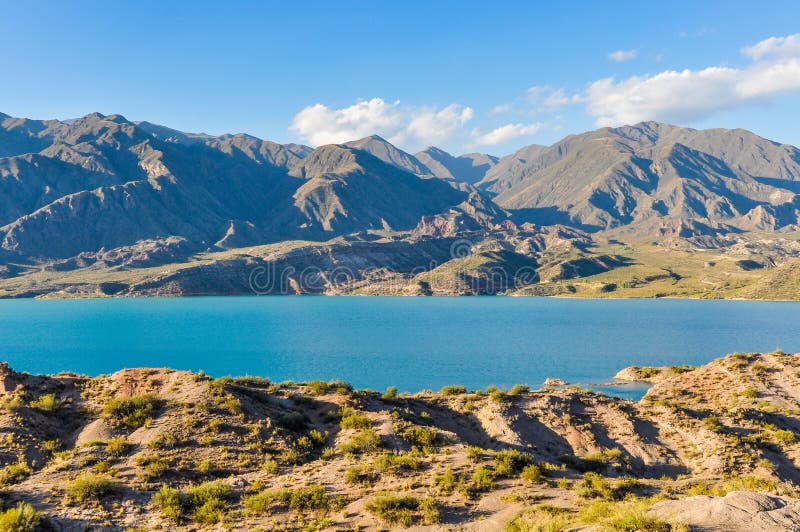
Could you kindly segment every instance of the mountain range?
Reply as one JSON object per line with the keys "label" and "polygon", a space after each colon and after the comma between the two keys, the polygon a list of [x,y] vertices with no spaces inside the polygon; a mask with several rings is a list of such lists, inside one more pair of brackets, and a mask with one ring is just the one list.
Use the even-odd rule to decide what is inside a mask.
{"label": "mountain range", "polygon": [[[473,241],[487,242],[526,257],[519,239],[553,240],[553,234],[568,234],[580,253],[588,250],[586,242],[678,238],[718,249],[751,234],[792,235],[800,224],[800,149],[767,140],[745,130],[698,130],[650,122],[571,135],[550,146],[531,145],[504,157],[473,153],[455,156],[433,146],[411,155],[378,136],[320,147],[275,143],[244,134],[216,136],[183,132],[147,122],[132,122],[119,115],[92,114],[71,121],[18,119],[0,113],[0,276],[9,279],[47,270],[68,271],[90,267],[120,267],[190,262],[205,254],[290,242],[365,242],[388,249],[402,241],[416,246],[421,241],[469,236]],[[383,267],[392,268],[396,260],[387,258]]]}

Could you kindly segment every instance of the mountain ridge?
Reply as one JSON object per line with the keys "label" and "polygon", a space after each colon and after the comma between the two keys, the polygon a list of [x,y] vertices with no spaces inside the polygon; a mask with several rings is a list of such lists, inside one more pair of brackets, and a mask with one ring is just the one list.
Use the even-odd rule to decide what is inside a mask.
{"label": "mountain ridge", "polygon": [[[635,258],[618,260],[619,253],[591,252],[617,240],[650,241],[669,250],[695,246],[740,254],[747,246],[764,250],[763,264],[777,265],[800,254],[784,236],[800,232],[800,149],[761,138],[745,130],[697,130],[652,121],[570,135],[550,146],[530,145],[502,158],[479,153],[454,156],[434,146],[411,155],[377,135],[344,143],[313,148],[299,144],[280,144],[245,134],[186,133],[145,121],[131,122],[121,115],[91,114],[68,122],[0,117],[0,283],[12,283],[14,292],[28,293],[26,283],[43,270],[56,272],[44,286],[59,286],[64,272],[98,268],[106,272],[188,262],[228,251],[302,241],[321,250],[331,242],[364,242],[388,270],[400,264],[421,288],[407,287],[413,293],[437,292],[424,287],[431,276],[419,276],[421,271],[484,282],[478,293],[514,290],[507,280],[487,289],[482,274],[466,273],[442,266],[441,246],[426,263],[423,253],[412,254],[416,264],[409,267],[408,247],[393,245],[396,241],[419,247],[426,238],[449,246],[455,237],[467,241],[488,260],[482,262],[509,274],[511,267],[528,267],[538,274],[523,277],[533,283],[564,278],[564,268],[573,268],[579,278],[610,270],[628,271]],[[240,263],[226,260],[192,275],[226,277],[222,269]],[[346,260],[355,277],[362,277],[357,257],[348,254]],[[567,235],[558,246],[543,245],[555,232]],[[478,260],[457,263],[479,265]]]}

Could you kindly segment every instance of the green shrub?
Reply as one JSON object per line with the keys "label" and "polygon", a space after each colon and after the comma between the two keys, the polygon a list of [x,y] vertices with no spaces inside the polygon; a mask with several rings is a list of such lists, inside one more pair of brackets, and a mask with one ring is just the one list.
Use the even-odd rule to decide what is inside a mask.
{"label": "green shrub", "polygon": [[533,483],[538,483],[543,482],[545,477],[544,468],[539,465],[535,464],[531,464],[524,467],[521,474],[521,477],[526,480]]}
{"label": "green shrub", "polygon": [[208,525],[216,524],[222,522],[225,518],[225,511],[226,505],[225,501],[217,499],[211,499],[196,508],[192,516],[193,520],[201,524]]}
{"label": "green shrub", "polygon": [[635,499],[619,502],[611,502],[597,501],[590,504],[580,510],[579,521],[586,525],[593,525],[603,530],[626,532],[630,531],[669,532],[675,530],[684,530],[684,527],[673,527],[668,523],[657,518],[648,516],[647,512],[653,503],[647,499]]}
{"label": "green shrub", "polygon": [[759,391],[754,387],[750,386],[743,390],[742,395],[747,398],[758,398],[760,394],[759,395]]}
{"label": "green shrub", "polygon": [[573,524],[572,520],[565,509],[543,504],[525,511],[509,523],[506,528],[506,532],[559,532],[571,528]]}
{"label": "green shrub", "polygon": [[382,442],[380,435],[373,429],[369,428],[360,431],[347,441],[342,443],[339,447],[342,452],[349,454],[364,454],[376,451],[381,446]]}
{"label": "green shrub", "polygon": [[267,512],[273,505],[278,504],[288,507],[291,496],[291,490],[287,489],[281,489],[277,490],[264,490],[252,495],[248,495],[243,498],[243,503],[247,511],[255,514]]}
{"label": "green shrub", "polygon": [[526,385],[516,384],[510,389],[508,393],[513,396],[521,395],[529,393],[530,387]]}
{"label": "green shrub", "polygon": [[703,422],[707,429],[716,432],[722,432],[722,427],[717,417],[713,415],[703,418]]}
{"label": "green shrub", "polygon": [[273,459],[268,457],[264,461],[262,465],[262,470],[266,473],[272,475],[276,474],[278,472],[279,466],[278,462]]}
{"label": "green shrub", "polygon": [[353,466],[348,468],[345,472],[344,480],[349,484],[373,484],[377,479],[377,475],[369,470],[365,466],[361,465],[362,466]]}
{"label": "green shrub", "polygon": [[414,516],[413,512],[419,508],[420,502],[416,497],[410,496],[385,496],[375,498],[367,503],[366,508],[369,512],[375,515],[390,525],[398,525],[406,527],[411,526],[414,521]]}
{"label": "green shrub", "polygon": [[114,398],[109,400],[104,409],[104,415],[108,420],[114,424],[126,426],[133,429],[136,429],[151,423],[158,403],[156,399],[148,395],[138,395],[138,396]]}
{"label": "green shrub", "polygon": [[433,485],[439,494],[449,494],[453,492],[460,482],[459,476],[448,467],[442,473],[438,473],[433,476]]}
{"label": "green shrub", "polygon": [[141,477],[146,480],[152,480],[163,476],[170,471],[170,462],[168,458],[151,455],[137,457],[136,464],[145,469],[141,473]]}
{"label": "green shrub", "polygon": [[0,513],[0,531],[5,532],[34,532],[42,529],[42,517],[32,506],[26,503],[20,502],[16,507],[10,508]]}
{"label": "green shrub", "polygon": [[344,407],[339,411],[341,428],[346,429],[368,429],[372,427],[372,423],[366,415],[348,407]]}
{"label": "green shrub", "polygon": [[54,393],[42,394],[39,398],[30,402],[30,407],[45,412],[54,412],[61,406],[61,402]]}
{"label": "green shrub", "polygon": [[474,472],[471,480],[474,487],[479,491],[489,491],[494,489],[494,480],[492,472],[486,466],[479,466]]}
{"label": "green shrub", "polygon": [[6,486],[20,482],[28,477],[31,473],[31,469],[23,462],[7,465],[0,470],[0,486]]}
{"label": "green shrub", "polygon": [[420,470],[423,466],[423,462],[417,453],[412,452],[401,454],[395,454],[387,452],[378,456],[373,460],[372,465],[375,470],[382,473],[397,474],[402,470],[409,471],[415,471]]}
{"label": "green shrub", "polygon": [[390,386],[386,388],[386,392],[382,395],[382,399],[385,400],[392,400],[396,398],[398,389],[394,386]]}
{"label": "green shrub", "polygon": [[525,466],[533,464],[533,458],[530,454],[521,452],[513,449],[511,450],[502,450],[497,452],[494,457],[495,465],[495,473],[499,476],[503,477],[510,476],[520,473]]}
{"label": "green shrub", "polygon": [[154,495],[152,499],[153,504],[157,507],[164,518],[177,522],[180,520],[181,510],[180,494],[178,490],[164,484]]}
{"label": "green shrub", "polygon": [[778,429],[773,431],[774,438],[784,444],[789,444],[794,443],[797,439],[797,435],[793,432],[788,430]]}
{"label": "green shrub", "polygon": [[311,389],[312,395],[318,396],[325,395],[328,391],[328,384],[322,381],[316,380],[317,381],[312,381],[307,384]]}
{"label": "green shrub", "polygon": [[199,485],[191,487],[187,492],[187,502],[193,508],[197,508],[212,500],[228,501],[232,495],[232,491],[229,486],[220,481],[204,482]]}
{"label": "green shrub", "polygon": [[448,385],[441,388],[440,394],[445,395],[458,395],[467,393],[466,387],[458,385]]}
{"label": "green shrub", "polygon": [[323,486],[319,485],[313,485],[315,486],[303,487],[292,490],[289,500],[289,508],[297,511],[310,510],[328,510],[329,499]]}
{"label": "green shrub", "polygon": [[66,492],[70,500],[77,503],[82,503],[90,499],[98,500],[106,496],[119,491],[120,487],[116,482],[106,476],[87,472],[81,474],[66,485]]}
{"label": "green shrub", "polygon": [[411,426],[401,432],[400,436],[407,442],[412,445],[417,445],[423,447],[428,447],[437,442],[438,434],[435,429],[418,426]]}
{"label": "green shrub", "polygon": [[130,447],[130,443],[129,445],[125,438],[121,436],[110,439],[106,444],[105,450],[107,455],[113,457],[119,457],[127,453]]}
{"label": "green shrub", "polygon": [[158,450],[171,449],[177,447],[179,444],[178,438],[173,435],[169,433],[158,433],[153,439],[148,442],[147,446],[151,449]]}

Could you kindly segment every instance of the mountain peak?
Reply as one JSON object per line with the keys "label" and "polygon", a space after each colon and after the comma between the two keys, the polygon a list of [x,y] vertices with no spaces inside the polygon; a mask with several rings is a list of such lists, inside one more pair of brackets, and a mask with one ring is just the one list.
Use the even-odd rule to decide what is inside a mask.
{"label": "mountain peak", "polygon": [[364,151],[385,162],[406,171],[422,176],[429,176],[433,175],[430,170],[414,156],[398,148],[378,135],[372,135],[361,139],[344,143],[342,146],[353,148]]}

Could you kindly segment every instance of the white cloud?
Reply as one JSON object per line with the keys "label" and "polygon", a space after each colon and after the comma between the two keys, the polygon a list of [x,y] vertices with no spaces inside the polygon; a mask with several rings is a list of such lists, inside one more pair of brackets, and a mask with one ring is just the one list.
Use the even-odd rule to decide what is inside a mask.
{"label": "white cloud", "polygon": [[426,108],[403,106],[397,101],[390,103],[378,98],[367,100],[361,100],[350,106],[338,109],[334,109],[319,103],[306,107],[295,115],[290,130],[298,134],[312,144],[316,146],[333,143],[340,143],[365,137],[374,134],[381,135],[391,142],[419,146],[445,142],[454,137],[465,123],[472,119],[474,113],[471,108],[452,104],[440,110],[434,107]]}
{"label": "white cloud", "polygon": [[634,76],[618,81],[613,78],[602,79],[589,85],[584,96],[588,109],[600,126],[626,124],[647,120],[661,120],[681,123],[703,119],[715,113],[749,104],[766,102],[777,95],[800,91],[800,49],[795,49],[795,44],[800,38],[794,36],[768,39],[744,50],[745,54],[757,60],[742,68],[713,66],[701,70],[665,71],[654,75]]}
{"label": "white cloud", "polygon": [[743,54],[755,60],[768,56],[772,56],[795,57],[800,56],[800,34],[795,34],[784,37],[771,37],[761,41],[753,45],[742,49]]}
{"label": "white cloud", "polygon": [[631,60],[636,58],[638,54],[638,50],[636,48],[631,50],[618,50],[608,54],[608,59],[615,62],[623,62]]}
{"label": "white cloud", "polygon": [[476,130],[472,133],[476,144],[480,145],[491,146],[502,144],[521,137],[531,136],[540,130],[543,124],[539,123],[525,124],[521,123],[512,123],[497,128],[485,134],[481,134]]}
{"label": "white cloud", "polygon": [[460,128],[474,117],[474,111],[469,107],[462,107],[455,104],[451,104],[440,111],[432,110],[422,110],[414,114],[405,130],[406,135],[430,145],[447,141],[454,137]]}

